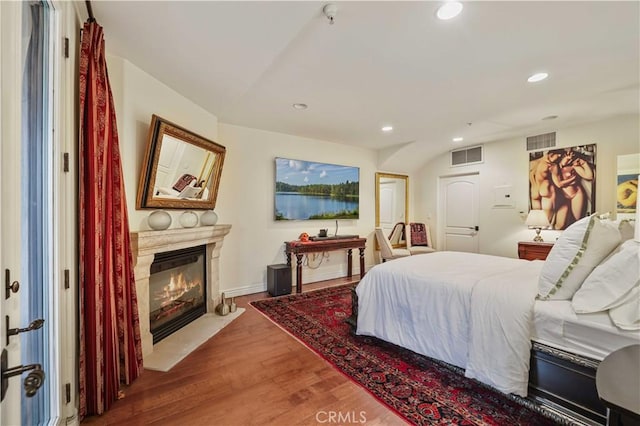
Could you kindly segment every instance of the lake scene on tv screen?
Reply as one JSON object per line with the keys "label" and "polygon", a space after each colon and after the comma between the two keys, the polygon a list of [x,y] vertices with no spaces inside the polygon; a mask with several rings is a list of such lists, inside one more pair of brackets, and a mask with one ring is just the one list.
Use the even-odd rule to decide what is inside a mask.
{"label": "lake scene on tv screen", "polygon": [[286,220],[359,219],[359,168],[346,166],[281,158],[276,158],[275,220]]}

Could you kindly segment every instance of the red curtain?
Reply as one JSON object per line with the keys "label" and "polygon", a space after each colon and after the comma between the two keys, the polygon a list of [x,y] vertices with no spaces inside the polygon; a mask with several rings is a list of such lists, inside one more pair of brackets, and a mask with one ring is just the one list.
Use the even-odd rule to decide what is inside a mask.
{"label": "red curtain", "polygon": [[95,22],[86,22],[83,29],[79,69],[80,123],[79,213],[80,227],[80,384],[80,417],[104,413],[118,397],[121,386],[134,381],[142,370],[142,355],[136,294],[131,251],[128,219],[114,107],[107,71],[102,27]]}

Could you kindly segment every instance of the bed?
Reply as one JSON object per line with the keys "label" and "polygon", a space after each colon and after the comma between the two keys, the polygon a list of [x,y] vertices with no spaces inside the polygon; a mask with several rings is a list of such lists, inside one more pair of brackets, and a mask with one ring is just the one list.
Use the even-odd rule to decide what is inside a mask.
{"label": "bed", "polygon": [[614,325],[606,312],[576,315],[571,300],[539,300],[539,280],[545,269],[544,262],[456,252],[437,252],[431,254],[407,257],[377,265],[368,272],[354,290],[354,319],[357,334],[373,336],[464,369],[467,377],[476,379],[505,393],[522,397],[583,423],[606,424],[606,410],[598,399],[595,387],[595,372],[599,361],[614,350],[640,342],[640,330],[622,330]]}

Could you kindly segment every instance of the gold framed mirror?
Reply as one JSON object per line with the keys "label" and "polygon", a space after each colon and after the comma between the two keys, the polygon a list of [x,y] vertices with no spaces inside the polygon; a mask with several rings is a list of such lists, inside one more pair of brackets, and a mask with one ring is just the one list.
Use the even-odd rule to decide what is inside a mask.
{"label": "gold framed mirror", "polygon": [[140,175],[136,205],[137,209],[157,208],[176,209],[214,209],[226,150],[225,147],[153,114],[149,129],[147,147]]}
{"label": "gold framed mirror", "polygon": [[376,172],[375,197],[375,221],[376,227],[382,227],[385,234],[390,236],[390,241],[395,248],[407,246],[404,237],[404,233],[397,229],[394,231],[395,225],[400,222],[408,224],[409,194],[409,177],[405,175],[397,174]]}

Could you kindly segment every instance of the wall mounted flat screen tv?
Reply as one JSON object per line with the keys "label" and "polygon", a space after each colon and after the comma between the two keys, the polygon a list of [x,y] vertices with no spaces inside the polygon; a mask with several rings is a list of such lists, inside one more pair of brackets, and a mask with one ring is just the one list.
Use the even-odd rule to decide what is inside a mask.
{"label": "wall mounted flat screen tv", "polygon": [[346,166],[291,159],[283,158],[276,158],[275,207],[275,220],[317,220],[340,219],[359,219],[359,168]]}

